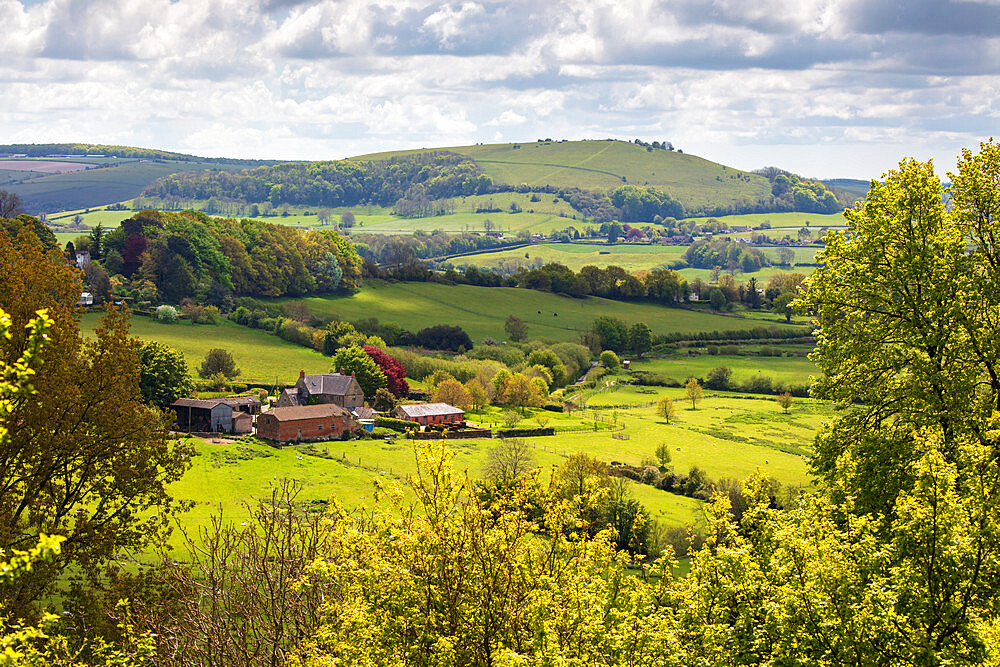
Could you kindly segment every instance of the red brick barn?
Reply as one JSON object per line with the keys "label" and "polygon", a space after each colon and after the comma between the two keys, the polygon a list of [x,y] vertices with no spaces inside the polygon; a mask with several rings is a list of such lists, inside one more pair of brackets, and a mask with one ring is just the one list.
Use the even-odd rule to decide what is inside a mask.
{"label": "red brick barn", "polygon": [[343,438],[345,433],[352,433],[359,430],[359,425],[347,410],[335,404],[320,404],[316,405],[280,407],[261,414],[257,420],[257,435],[264,439],[280,442],[315,440],[327,440]]}
{"label": "red brick barn", "polygon": [[416,422],[424,426],[440,424],[460,423],[464,422],[464,411],[451,405],[440,403],[430,403],[426,404],[410,404],[397,406],[392,413],[394,418]]}

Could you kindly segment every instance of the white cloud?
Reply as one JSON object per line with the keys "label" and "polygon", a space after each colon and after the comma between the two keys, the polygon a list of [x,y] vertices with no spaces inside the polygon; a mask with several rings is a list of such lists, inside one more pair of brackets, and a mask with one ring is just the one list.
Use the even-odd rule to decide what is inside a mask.
{"label": "white cloud", "polygon": [[571,138],[621,136],[665,139],[716,160],[745,160],[754,166],[788,160],[783,166],[818,175],[874,175],[873,145],[897,155],[954,152],[992,132],[1000,113],[1000,30],[988,21],[1000,12],[997,3],[966,3],[945,17],[931,0],[917,0],[905,18],[860,0],[596,0],[592,2],[501,0],[322,0],[289,4],[252,0],[48,0],[30,5],[0,0],[0,24],[6,28],[0,80],[5,100],[0,117],[8,141],[115,141],[222,155],[297,158],[337,157],[376,150],[552,136]]}

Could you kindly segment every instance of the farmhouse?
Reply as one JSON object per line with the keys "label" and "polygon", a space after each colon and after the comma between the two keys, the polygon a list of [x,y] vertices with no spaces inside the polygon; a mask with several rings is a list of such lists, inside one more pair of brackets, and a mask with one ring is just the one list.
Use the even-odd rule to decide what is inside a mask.
{"label": "farmhouse", "polygon": [[301,406],[279,407],[264,413],[258,418],[257,433],[259,437],[277,442],[316,440],[327,440],[339,438],[359,430],[359,426],[347,410],[335,404],[318,404]]}
{"label": "farmhouse", "polygon": [[222,399],[200,399],[182,398],[169,405],[177,415],[176,424],[178,430],[189,432],[231,432],[233,427],[233,408]]}
{"label": "farmhouse", "polygon": [[464,411],[453,406],[443,403],[430,403],[428,404],[410,404],[397,406],[392,412],[394,418],[416,422],[422,425],[429,425],[464,422]]}
{"label": "farmhouse", "polygon": [[311,375],[307,375],[304,371],[300,371],[299,379],[294,388],[285,389],[278,397],[278,407],[304,406],[318,404],[331,404],[349,409],[364,406],[364,394],[353,373],[349,376],[340,373]]}

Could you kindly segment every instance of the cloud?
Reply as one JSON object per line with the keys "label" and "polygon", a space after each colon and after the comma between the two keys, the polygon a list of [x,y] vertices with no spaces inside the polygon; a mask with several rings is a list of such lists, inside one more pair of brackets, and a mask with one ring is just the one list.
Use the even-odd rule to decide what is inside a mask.
{"label": "cloud", "polygon": [[[870,168],[869,162],[847,160],[848,147],[871,161],[870,144],[910,153],[956,149],[989,134],[997,124],[1000,11],[998,3],[918,0],[905,4],[846,0],[552,0],[546,3],[524,0],[48,0],[30,3],[0,0],[0,23],[8,29],[0,71],[5,100],[0,119],[8,139],[136,142],[191,152],[269,157],[337,157],[383,149],[471,143],[493,137],[514,140],[544,136],[602,138],[612,136],[659,138],[717,159],[745,159],[751,148],[792,156],[781,146],[826,146],[853,176]],[[804,151],[803,164],[834,168],[818,151]]]}

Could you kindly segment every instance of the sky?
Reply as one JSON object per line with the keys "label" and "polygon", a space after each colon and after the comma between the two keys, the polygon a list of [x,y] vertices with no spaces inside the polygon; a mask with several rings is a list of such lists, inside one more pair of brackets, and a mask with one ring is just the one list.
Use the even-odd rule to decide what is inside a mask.
{"label": "sky", "polygon": [[993,135],[1000,113],[1000,0],[949,2],[945,0],[472,0],[456,2],[319,0],[0,0],[0,101],[0,143],[90,142],[140,146],[212,156],[281,159],[332,159],[385,150],[519,141],[610,138],[669,141],[686,152],[746,170],[773,164],[811,178],[876,178],[906,157],[933,158],[940,173],[954,168],[956,154]]}

